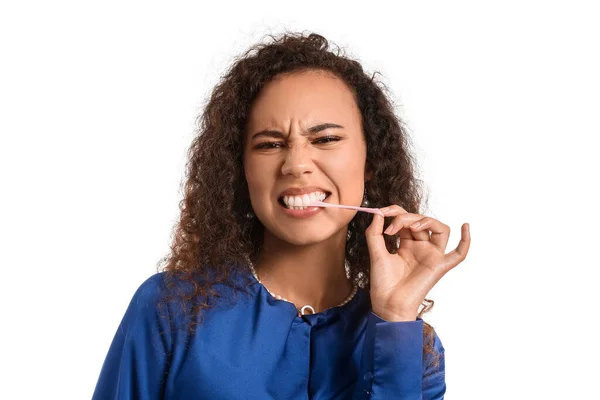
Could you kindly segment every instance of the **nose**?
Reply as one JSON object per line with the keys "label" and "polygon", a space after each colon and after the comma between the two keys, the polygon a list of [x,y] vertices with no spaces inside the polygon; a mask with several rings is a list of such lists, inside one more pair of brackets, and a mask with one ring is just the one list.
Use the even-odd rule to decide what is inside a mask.
{"label": "nose", "polygon": [[300,177],[303,173],[312,172],[314,167],[311,156],[311,148],[306,145],[297,145],[295,146],[290,146],[287,151],[281,170],[283,175],[287,175],[289,174],[295,177]]}

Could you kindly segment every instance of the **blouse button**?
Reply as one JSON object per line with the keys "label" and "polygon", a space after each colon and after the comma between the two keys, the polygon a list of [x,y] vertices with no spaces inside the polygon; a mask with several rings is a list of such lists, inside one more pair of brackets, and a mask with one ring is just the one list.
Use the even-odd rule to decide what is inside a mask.
{"label": "blouse button", "polygon": [[368,373],[365,373],[363,378],[365,379],[363,380],[371,380],[373,378],[373,374],[371,372],[367,372]]}

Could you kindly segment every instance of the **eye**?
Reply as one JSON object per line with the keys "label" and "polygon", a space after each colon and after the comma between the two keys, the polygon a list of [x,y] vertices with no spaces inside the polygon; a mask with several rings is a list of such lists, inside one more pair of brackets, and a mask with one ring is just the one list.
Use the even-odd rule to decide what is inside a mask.
{"label": "eye", "polygon": [[264,142],[255,146],[255,149],[267,149],[274,148],[277,147],[272,145],[275,145],[283,143],[281,142]]}
{"label": "eye", "polygon": [[315,143],[328,143],[333,141],[337,141],[341,140],[341,138],[336,136],[326,136],[316,140]]}
{"label": "eye", "polygon": [[[268,141],[259,144],[255,146],[255,149],[269,149],[282,147],[284,144],[284,142],[276,142]],[[313,143],[320,144],[325,144],[341,140],[341,138],[337,136],[324,136],[314,141]]]}

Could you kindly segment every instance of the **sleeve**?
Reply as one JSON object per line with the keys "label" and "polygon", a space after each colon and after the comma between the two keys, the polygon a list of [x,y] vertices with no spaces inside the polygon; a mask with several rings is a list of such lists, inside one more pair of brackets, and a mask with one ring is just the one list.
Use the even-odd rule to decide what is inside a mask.
{"label": "sleeve", "polygon": [[425,369],[423,365],[423,320],[418,317],[415,321],[397,322],[389,322],[382,319],[371,311],[368,317],[363,347],[359,378],[356,388],[354,400],[364,399],[377,400],[389,399],[408,400],[443,400],[446,389],[444,347],[434,330],[434,349],[440,356],[439,364],[435,367],[431,365],[431,356],[427,360]]}
{"label": "sleeve", "polygon": [[168,370],[168,363],[171,346],[171,333],[167,306],[158,307],[158,299],[161,292],[162,278],[161,274],[155,274],[143,283],[135,293],[116,332],[101,370],[99,378],[93,396],[93,400],[159,399],[164,396],[164,384]]}

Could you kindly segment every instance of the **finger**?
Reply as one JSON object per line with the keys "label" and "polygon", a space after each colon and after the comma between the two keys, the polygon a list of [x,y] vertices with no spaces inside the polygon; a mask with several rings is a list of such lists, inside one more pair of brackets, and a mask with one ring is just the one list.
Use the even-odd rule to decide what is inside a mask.
{"label": "finger", "polygon": [[406,238],[418,241],[430,241],[431,238],[429,230],[415,230],[411,228],[411,224],[412,225],[419,222],[423,218],[414,220],[414,219],[402,221],[403,227],[399,231],[399,236],[401,239]]}
{"label": "finger", "polygon": [[[406,215],[409,213],[407,211],[398,205],[394,204],[393,205],[380,209],[385,217],[395,217],[385,230],[384,234],[389,235],[394,235],[403,228],[403,223],[399,222],[395,224],[394,223],[397,219],[399,215]],[[406,231],[402,231],[400,235],[399,234],[400,239],[414,239],[411,233]]]}
{"label": "finger", "polygon": [[425,217],[418,214],[407,213],[405,212],[395,217],[384,233],[390,235],[398,234],[401,239],[420,240],[422,241],[431,239],[428,231],[412,231],[409,226],[421,220]]}
{"label": "finger", "polygon": [[413,235],[417,233],[422,233],[426,232],[431,231],[431,236],[429,240],[437,247],[441,250],[445,251],[449,238],[450,234],[450,227],[435,219],[430,217],[426,217],[416,222],[409,227]]}
{"label": "finger", "polygon": [[375,262],[384,256],[390,254],[387,250],[383,234],[384,218],[378,214],[374,214],[373,219],[369,227],[365,230],[365,234],[371,262]]}
{"label": "finger", "polygon": [[470,231],[470,226],[467,222],[461,226],[461,239],[456,249],[449,253],[445,256],[444,267],[448,270],[453,268],[465,259],[470,247],[471,240]]}
{"label": "finger", "polygon": [[393,205],[383,208],[380,209],[386,217],[388,217],[395,216],[400,214],[407,213],[407,211],[398,205],[394,204]]}

